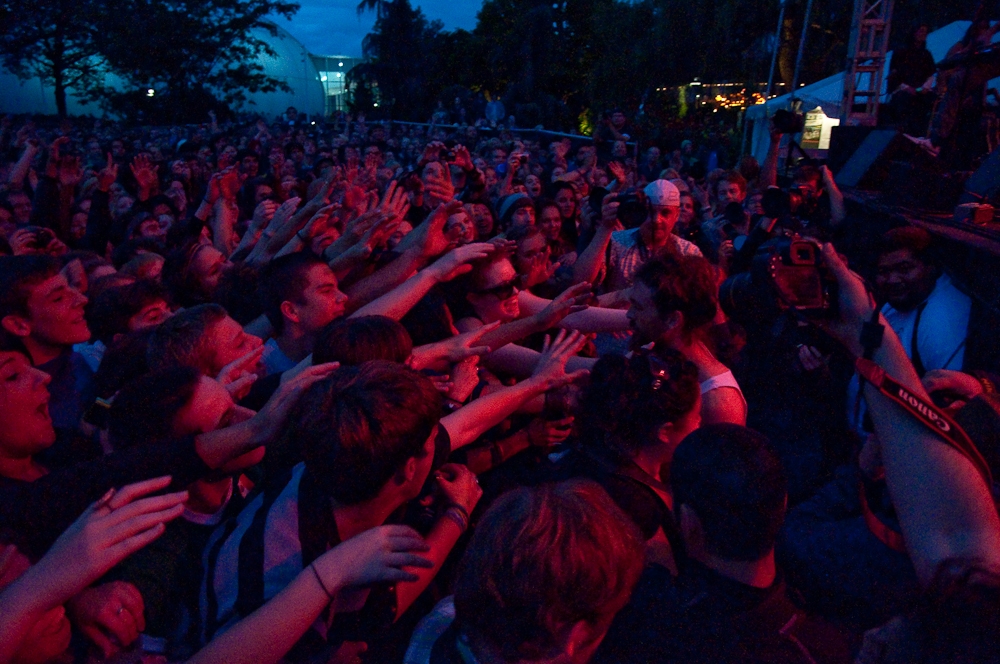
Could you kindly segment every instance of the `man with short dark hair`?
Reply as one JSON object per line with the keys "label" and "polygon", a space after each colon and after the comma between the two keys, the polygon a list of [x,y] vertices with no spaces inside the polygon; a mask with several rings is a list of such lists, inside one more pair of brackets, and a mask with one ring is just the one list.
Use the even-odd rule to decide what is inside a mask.
{"label": "man with short dark hair", "polygon": [[87,307],[87,319],[94,338],[106,347],[123,334],[154,328],[168,318],[172,313],[167,303],[167,295],[165,289],[156,282],[148,280],[141,280],[108,288],[101,291]]}
{"label": "man with short dark hair", "polygon": [[321,621],[299,644],[311,653],[347,640],[367,642],[372,649],[381,644],[386,630],[429,584],[468,523],[468,518],[482,493],[474,476],[463,466],[443,464],[451,448],[447,433],[439,424],[442,397],[428,379],[402,365],[375,360],[356,367],[344,367],[303,394],[291,418],[288,435],[301,450],[304,460],[250,503],[235,519],[218,527],[205,549],[206,576],[202,586],[201,605],[206,642],[248,615],[288,585],[313,560],[342,541],[385,523],[400,507],[418,496],[427,481],[435,483],[444,501],[426,537],[433,568],[417,570],[419,581],[339,593],[335,601],[337,613],[346,612],[348,620]]}
{"label": "man with short dark hair", "polygon": [[[715,183],[715,206],[716,216],[701,225],[702,246],[713,259],[719,252],[720,247],[735,234],[749,235],[749,215],[741,208],[747,195],[747,181],[738,171],[732,170],[724,173]],[[739,205],[735,215],[731,212]],[[735,208],[728,208],[731,204]]]}
{"label": "man with short dark hair", "polygon": [[344,314],[348,297],[339,290],[337,278],[332,269],[320,259],[307,252],[300,252],[276,258],[265,269],[261,277],[259,290],[265,312],[274,330],[275,336],[266,342],[262,362],[267,374],[281,373],[293,367],[311,353],[318,333],[328,324]]}
{"label": "man with short dark hair", "polygon": [[971,308],[971,299],[958,289],[933,256],[933,238],[927,231],[916,227],[902,227],[888,231],[881,239],[878,249],[878,270],[876,278],[876,289],[880,300],[885,302],[883,313],[890,325],[900,338],[919,376],[932,369],[962,370],[965,342]]}
{"label": "man with short dark hair", "polygon": [[829,168],[825,165],[818,167],[808,164],[804,164],[796,169],[793,176],[795,186],[804,199],[796,215],[811,226],[818,227],[823,233],[840,225],[846,216],[843,196],[839,189]]}
{"label": "man with short dark hair", "polygon": [[638,531],[599,485],[585,479],[532,488],[517,488],[503,495],[482,517],[457,573],[454,598],[443,599],[415,633],[405,661],[426,664],[460,664],[471,660],[464,653],[471,652],[476,661],[497,663],[560,662],[582,663],[588,660],[603,638],[616,612],[624,605],[642,570],[642,544]]}
{"label": "man with short dark hair", "polygon": [[712,266],[702,256],[668,256],[649,261],[640,268],[628,296],[630,305],[627,314],[632,335],[631,344],[634,350],[649,344],[672,348],[681,353],[697,367],[702,398],[701,415],[705,423],[725,422],[746,425],[747,404],[740,387],[731,370],[716,358],[703,339],[703,333],[715,318],[717,311],[717,281]]}
{"label": "man with short dark hair", "polygon": [[83,356],[73,351],[73,345],[88,341],[91,335],[83,312],[88,299],[70,285],[60,270],[59,261],[46,255],[0,257],[0,323],[5,331],[20,338],[36,367],[53,377],[49,389],[51,396],[49,408],[55,428],[78,429],[84,414],[94,401],[94,375]]}
{"label": "man with short dark hair", "polygon": [[[228,316],[224,308],[215,304],[205,304],[186,309],[172,316],[154,330],[150,338],[147,353],[147,361],[151,372],[177,366],[191,366],[207,377],[217,377],[223,368],[262,345],[260,338],[246,333],[238,323]],[[251,365],[247,370],[255,368]]]}
{"label": "man with short dark hair", "polygon": [[674,506],[688,560],[679,566],[679,576],[674,581],[666,569],[652,564],[640,581],[629,604],[617,615],[594,662],[682,662],[686,663],[755,662],[852,662],[850,650],[836,629],[803,613],[791,603],[774,559],[774,543],[783,522],[786,505],[786,481],[780,462],[762,434],[736,425],[708,425],[692,433],[677,447],[670,467]]}

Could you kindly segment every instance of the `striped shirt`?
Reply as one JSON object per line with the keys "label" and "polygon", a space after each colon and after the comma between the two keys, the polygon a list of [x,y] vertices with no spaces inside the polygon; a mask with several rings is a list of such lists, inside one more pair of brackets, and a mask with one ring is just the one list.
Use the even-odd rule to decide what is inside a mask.
{"label": "striped shirt", "polygon": [[[205,644],[250,614],[282,590],[315,559],[341,542],[331,502],[303,462],[290,469],[285,479],[270,484],[253,498],[239,514],[218,526],[209,538],[203,554],[203,575],[199,599],[202,629],[201,640]],[[373,586],[361,610],[353,612],[338,612],[331,622],[329,610],[320,617],[296,648],[298,655],[313,654],[327,645],[349,640],[369,642],[394,622],[396,611],[394,586]],[[444,426],[438,428],[432,467],[436,469],[446,461],[452,443]]]}

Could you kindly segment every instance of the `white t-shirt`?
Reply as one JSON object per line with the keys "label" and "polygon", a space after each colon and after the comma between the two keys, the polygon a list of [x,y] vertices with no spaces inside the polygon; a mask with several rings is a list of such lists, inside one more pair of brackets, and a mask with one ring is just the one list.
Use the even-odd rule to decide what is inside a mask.
{"label": "white t-shirt", "polygon": [[[945,273],[937,279],[934,290],[920,306],[908,312],[902,312],[887,304],[883,307],[882,312],[890,326],[900,339],[907,356],[913,360],[914,327],[919,314],[919,324],[916,331],[916,342],[923,371],[939,369],[961,370],[964,361],[965,341],[971,309],[971,299],[959,290]],[[864,402],[855,414],[855,407],[860,387],[856,373],[849,385],[847,408],[849,420],[857,431],[861,432],[863,417],[866,411]]]}
{"label": "white t-shirt", "polygon": [[925,370],[942,369],[960,370],[963,364],[965,347],[964,346],[971,309],[971,299],[956,288],[947,274],[941,274],[934,289],[923,305],[907,312],[901,312],[887,304],[882,311],[889,324],[899,337],[909,358],[914,359],[914,350],[912,346],[914,327],[920,311],[916,339],[919,356]]}

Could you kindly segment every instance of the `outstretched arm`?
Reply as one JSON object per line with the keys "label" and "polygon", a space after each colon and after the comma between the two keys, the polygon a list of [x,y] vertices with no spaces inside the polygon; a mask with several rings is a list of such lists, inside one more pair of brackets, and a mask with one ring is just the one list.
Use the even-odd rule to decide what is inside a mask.
{"label": "outstretched arm", "polygon": [[[584,307],[566,315],[557,323],[559,327],[566,329],[573,329],[585,333],[617,332],[627,330],[629,326],[626,309],[607,309],[600,307]],[[519,304],[523,312],[531,315],[542,312],[558,300],[549,300],[538,297],[526,291],[521,291],[519,298]],[[590,286],[587,282],[570,288],[567,293],[582,287],[586,292],[589,300]]]}
{"label": "outstretched arm", "polygon": [[831,210],[831,225],[836,228],[843,222],[846,217],[846,212],[843,195],[839,189],[829,168],[824,165],[821,169],[823,180],[823,185],[829,197]]}
{"label": "outstretched arm", "polygon": [[573,269],[573,282],[580,282],[595,283],[605,262],[605,258],[612,235],[618,223],[617,214],[619,203],[613,202],[615,197],[612,193],[603,199],[601,221],[596,231],[593,239],[574,264]]}
{"label": "outstretched arm", "polygon": [[487,243],[475,243],[458,247],[386,294],[354,312],[351,317],[380,315],[399,320],[415,306],[434,285],[448,281],[471,270],[469,262],[487,256],[493,249],[494,245]]}
{"label": "outstretched arm", "polygon": [[349,587],[384,582],[417,581],[416,575],[403,569],[428,568],[431,562],[412,551],[427,551],[428,546],[418,533],[405,526],[382,526],[364,532],[338,545],[318,558],[278,594],[250,615],[216,638],[188,660],[188,664],[213,664],[220,661],[235,664],[273,664],[280,661],[310,627],[338,593]]}
{"label": "outstretched arm", "polygon": [[505,387],[473,401],[452,414],[442,418],[441,423],[448,431],[453,451],[473,442],[491,428],[510,416],[529,400],[586,374],[585,368],[567,373],[567,363],[586,344],[586,337],[576,332],[567,333],[564,329],[540,355],[530,378],[510,387]]}
{"label": "outstretched arm", "polygon": [[[913,417],[866,382],[864,393],[881,447],[886,479],[908,551],[920,580],[929,582],[942,562],[956,558],[973,559],[992,569],[1000,568],[1000,521],[989,488],[972,463],[963,455],[918,423]],[[859,277],[850,272],[829,244],[823,247],[823,258],[836,276],[840,292],[840,319],[829,326],[829,331],[858,357],[863,351],[859,339],[863,323],[869,319],[874,309]],[[883,341],[872,358],[884,371],[920,398],[929,399],[896,334],[882,318],[885,329]]]}

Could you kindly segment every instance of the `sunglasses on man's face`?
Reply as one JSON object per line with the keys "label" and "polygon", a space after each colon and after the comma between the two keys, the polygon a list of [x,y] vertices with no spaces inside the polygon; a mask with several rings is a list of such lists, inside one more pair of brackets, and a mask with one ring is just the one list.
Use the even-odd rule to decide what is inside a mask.
{"label": "sunglasses on man's face", "polygon": [[493,287],[487,288],[477,291],[478,294],[485,295],[492,295],[496,297],[500,300],[505,300],[515,295],[518,290],[520,282],[520,276],[497,285]]}

